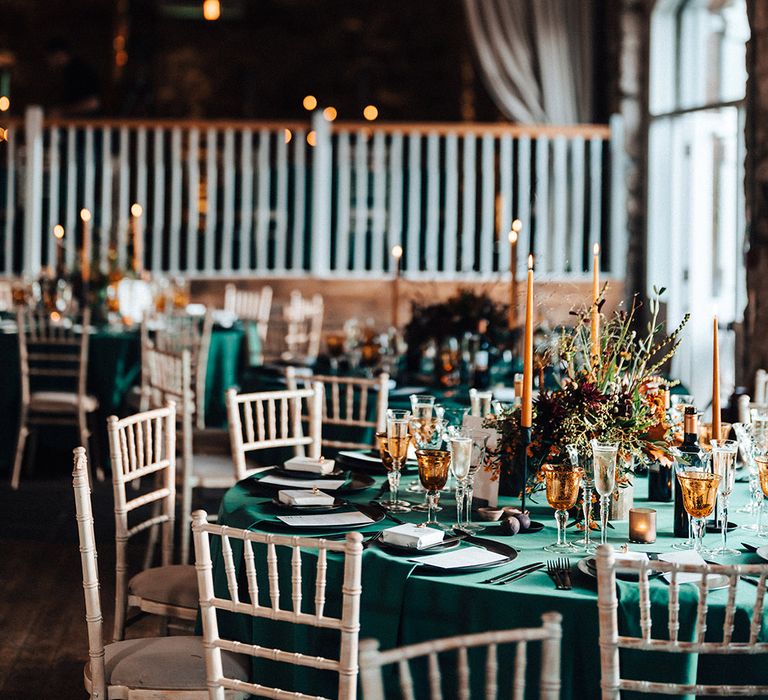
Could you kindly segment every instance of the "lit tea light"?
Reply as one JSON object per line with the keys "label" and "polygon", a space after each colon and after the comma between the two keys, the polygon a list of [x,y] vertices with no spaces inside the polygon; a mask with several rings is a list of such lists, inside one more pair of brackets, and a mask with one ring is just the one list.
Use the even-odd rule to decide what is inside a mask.
{"label": "lit tea light", "polygon": [[629,538],[631,542],[647,544],[652,543],[656,541],[656,510],[648,508],[632,508],[629,512]]}

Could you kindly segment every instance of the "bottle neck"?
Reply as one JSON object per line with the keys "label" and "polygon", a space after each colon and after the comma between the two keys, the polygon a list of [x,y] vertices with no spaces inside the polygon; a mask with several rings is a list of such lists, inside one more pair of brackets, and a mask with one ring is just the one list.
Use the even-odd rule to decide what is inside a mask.
{"label": "bottle neck", "polygon": [[696,414],[686,414],[684,418],[684,443],[688,444],[697,442],[698,432],[698,418]]}

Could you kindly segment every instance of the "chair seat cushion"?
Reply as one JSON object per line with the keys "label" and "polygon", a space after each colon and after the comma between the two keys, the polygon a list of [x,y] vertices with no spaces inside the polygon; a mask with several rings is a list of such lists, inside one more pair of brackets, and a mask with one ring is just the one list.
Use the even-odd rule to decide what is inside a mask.
{"label": "chair seat cushion", "polygon": [[[71,413],[75,411],[78,406],[78,394],[74,392],[46,391],[37,391],[30,394],[30,409],[34,411],[54,413]],[[98,400],[93,396],[87,395],[83,397],[83,407],[87,413],[95,411],[98,407]]]}
{"label": "chair seat cushion", "polygon": [[197,609],[199,601],[195,567],[191,565],[171,565],[146,569],[130,579],[128,586],[129,595],[134,595],[153,602],[169,604],[180,607]]}
{"label": "chair seat cushion", "polygon": [[[172,637],[130,639],[109,644],[105,648],[106,681],[108,685],[118,685],[140,689],[189,690],[206,690],[205,656],[202,638],[191,636],[170,636]],[[249,657],[222,651],[223,676],[245,681],[249,679]],[[90,667],[86,664],[86,675],[91,678]]]}

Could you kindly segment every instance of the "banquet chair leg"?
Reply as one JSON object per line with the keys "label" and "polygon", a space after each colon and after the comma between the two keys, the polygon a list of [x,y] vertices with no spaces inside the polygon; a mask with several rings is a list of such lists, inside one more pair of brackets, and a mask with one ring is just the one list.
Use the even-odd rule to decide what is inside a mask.
{"label": "banquet chair leg", "polygon": [[19,486],[21,466],[23,462],[24,450],[29,431],[24,420],[24,422],[21,423],[17,439],[17,444],[12,475],[11,484],[12,490],[17,490]]}

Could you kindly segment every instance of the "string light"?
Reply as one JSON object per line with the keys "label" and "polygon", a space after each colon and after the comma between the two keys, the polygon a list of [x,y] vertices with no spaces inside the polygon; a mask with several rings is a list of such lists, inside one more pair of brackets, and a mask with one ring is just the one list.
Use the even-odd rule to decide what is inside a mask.
{"label": "string light", "polygon": [[218,20],[220,18],[221,10],[219,0],[204,0],[203,5],[203,15],[205,20],[212,21]]}
{"label": "string light", "polygon": [[366,120],[373,121],[378,118],[379,112],[376,106],[372,105],[367,105],[363,111],[363,115]]}
{"label": "string light", "polygon": [[286,128],[284,130],[284,140],[286,144],[291,142],[292,137],[292,133],[290,129]]}
{"label": "string light", "polygon": [[327,121],[332,122],[336,119],[337,115],[337,111],[334,107],[330,106],[323,110],[323,116]]}
{"label": "string light", "polygon": [[0,97],[0,111],[4,112],[9,110],[10,106],[10,98],[4,95]]}
{"label": "string light", "polygon": [[317,106],[317,100],[315,96],[311,95],[308,95],[304,97],[302,104],[304,108],[308,111],[314,110]]}
{"label": "string light", "polygon": [[312,130],[308,132],[306,139],[308,144],[313,147],[316,145],[316,131]]}

